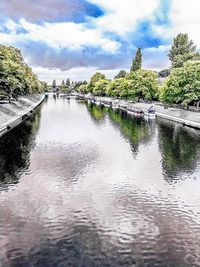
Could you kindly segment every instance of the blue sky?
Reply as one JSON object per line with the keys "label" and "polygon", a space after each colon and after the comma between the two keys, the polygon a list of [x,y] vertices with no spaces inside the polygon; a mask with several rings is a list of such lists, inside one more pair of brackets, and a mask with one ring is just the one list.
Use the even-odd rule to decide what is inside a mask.
{"label": "blue sky", "polygon": [[51,83],[52,79],[57,79],[58,83],[63,79],[82,80],[87,79],[98,70],[104,72],[110,79],[121,69],[129,70],[131,62],[137,48],[141,46],[143,53],[143,68],[158,70],[169,66],[167,55],[170,45],[173,39],[178,32],[188,33],[190,38],[194,40],[199,50],[200,46],[200,39],[199,35],[200,19],[199,13],[200,7],[200,0],[194,0],[86,0],[26,0],[22,1],[14,0],[0,0],[0,43],[2,44],[15,46],[21,49],[26,61],[38,75],[40,79]]}

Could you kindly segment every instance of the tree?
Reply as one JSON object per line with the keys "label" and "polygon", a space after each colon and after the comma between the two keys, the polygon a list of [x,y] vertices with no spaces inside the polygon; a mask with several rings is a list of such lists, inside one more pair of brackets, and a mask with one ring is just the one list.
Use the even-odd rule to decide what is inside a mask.
{"label": "tree", "polygon": [[104,96],[106,95],[107,87],[109,83],[110,82],[106,79],[102,79],[96,82],[94,87],[93,90],[94,95],[100,96]]}
{"label": "tree", "polygon": [[20,50],[17,49],[11,46],[6,46],[0,45],[0,94],[7,96],[9,99],[13,98],[17,99],[19,95],[23,95],[36,93],[41,92],[44,88],[43,84],[39,81],[37,76],[33,73],[31,68],[25,63]]}
{"label": "tree", "polygon": [[165,78],[169,76],[170,74],[170,69],[164,69],[158,72],[158,77],[161,78]]}
{"label": "tree", "polygon": [[70,79],[68,78],[66,82],[66,86],[69,87],[70,87]]}
{"label": "tree", "polygon": [[135,71],[141,69],[142,65],[142,57],[141,48],[138,48],[136,53],[135,57],[132,62],[131,71]]}
{"label": "tree", "polygon": [[198,109],[200,101],[200,61],[193,62],[189,62],[185,63],[183,67],[173,69],[170,75],[164,84],[161,89],[160,96],[160,100],[166,103],[176,103],[180,104],[185,107],[186,107],[191,103],[197,102],[197,109]]}
{"label": "tree", "polygon": [[107,87],[107,95],[115,97],[119,97],[121,96],[122,88],[122,83],[124,82],[124,78],[117,78],[119,79],[115,79],[111,81]]}
{"label": "tree", "polygon": [[52,87],[54,90],[57,86],[56,85],[56,80],[54,79],[52,83]]}
{"label": "tree", "polygon": [[62,82],[60,86],[60,91],[65,91],[67,88],[65,84],[65,81],[63,79]]}
{"label": "tree", "polygon": [[101,80],[106,80],[106,76],[103,74],[99,72],[96,73],[92,76],[88,85],[88,92],[91,92],[92,93],[96,83],[100,81]]}
{"label": "tree", "polygon": [[132,87],[133,89],[132,82],[132,81],[125,78],[117,78],[119,79],[115,79],[108,84],[107,89],[107,93],[109,96],[118,97],[130,98],[134,99],[135,97],[135,92],[133,92]]}
{"label": "tree", "polygon": [[141,69],[130,73],[127,77],[127,79],[131,81],[131,85],[130,88],[132,92],[128,94],[132,95],[135,95],[135,99],[139,101],[141,97],[142,98],[145,99],[150,100],[154,99],[158,97],[158,88],[157,75],[154,71],[148,70],[143,70]]}
{"label": "tree", "polygon": [[118,74],[113,78],[116,79],[117,79],[125,77],[127,74],[125,70],[120,70]]}
{"label": "tree", "polygon": [[172,69],[173,68],[178,68],[183,66],[184,62],[186,62],[190,60],[193,60],[198,59],[199,55],[196,51],[196,47],[191,39],[189,41],[188,34],[184,34],[180,33],[174,38],[173,43],[168,55],[171,62]]}

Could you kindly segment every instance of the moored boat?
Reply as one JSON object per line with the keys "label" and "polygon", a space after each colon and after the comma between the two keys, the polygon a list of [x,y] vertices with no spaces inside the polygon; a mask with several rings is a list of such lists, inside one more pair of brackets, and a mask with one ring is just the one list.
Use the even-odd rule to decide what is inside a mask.
{"label": "moored boat", "polygon": [[151,119],[155,119],[156,118],[156,114],[155,109],[153,109],[152,105],[144,114],[145,116]]}

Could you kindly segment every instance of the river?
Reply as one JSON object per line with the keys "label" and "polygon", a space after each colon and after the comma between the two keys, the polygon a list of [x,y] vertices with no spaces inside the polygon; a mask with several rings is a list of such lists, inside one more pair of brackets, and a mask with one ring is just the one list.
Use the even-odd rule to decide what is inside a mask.
{"label": "river", "polygon": [[0,267],[49,267],[54,266],[83,267],[175,266],[173,267],[200,266],[200,131],[183,127],[178,124],[162,120],[148,122],[130,117],[125,113],[115,111],[79,101],[50,97],[32,117],[0,139]]}

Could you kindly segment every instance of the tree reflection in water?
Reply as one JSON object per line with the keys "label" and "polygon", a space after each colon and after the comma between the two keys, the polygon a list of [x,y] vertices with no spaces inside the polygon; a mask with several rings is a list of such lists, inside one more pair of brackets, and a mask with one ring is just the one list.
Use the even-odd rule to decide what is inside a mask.
{"label": "tree reflection in water", "polygon": [[31,149],[34,148],[36,135],[38,131],[40,122],[40,110],[38,110],[36,114],[35,114],[30,118],[14,129],[0,139],[0,188],[2,187],[4,188],[11,183],[13,184],[18,182],[20,175],[21,170],[27,169],[29,165],[29,158]]}
{"label": "tree reflection in water", "polygon": [[111,123],[119,129],[123,137],[127,139],[131,144],[132,151],[135,153],[137,152],[140,144],[147,142],[149,142],[152,137],[153,137],[155,132],[155,128],[153,124],[148,124],[141,118],[134,118],[129,115],[125,112],[121,111],[114,111],[110,108],[106,107],[98,106],[95,104],[89,103],[91,104],[86,104],[87,110],[88,110],[91,117],[92,117],[93,121],[99,125],[100,125],[105,122],[105,119],[106,115],[107,115]]}
{"label": "tree reflection in water", "polygon": [[176,179],[177,176],[181,176],[180,174],[184,172],[191,172],[195,167],[199,157],[200,141],[200,135],[194,130],[182,127],[181,125],[170,122],[165,121],[160,119],[158,122],[159,144],[160,150],[162,155],[162,159],[164,174],[165,177]]}
{"label": "tree reflection in water", "polygon": [[90,103],[86,103],[86,107],[88,111],[90,116],[96,125],[100,125],[105,122],[105,119],[107,108],[106,108],[102,106],[97,106],[96,104]]}

